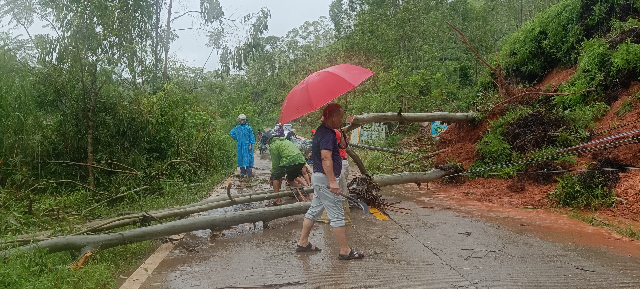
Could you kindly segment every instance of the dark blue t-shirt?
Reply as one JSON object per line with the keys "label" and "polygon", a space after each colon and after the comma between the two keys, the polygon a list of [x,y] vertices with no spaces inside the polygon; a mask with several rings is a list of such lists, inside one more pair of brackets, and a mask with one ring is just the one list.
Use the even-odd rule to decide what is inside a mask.
{"label": "dark blue t-shirt", "polygon": [[332,150],[333,171],[335,178],[339,177],[342,167],[342,159],[339,153],[336,134],[334,130],[323,122],[317,129],[313,138],[312,149],[313,171],[325,174],[322,164],[321,150]]}

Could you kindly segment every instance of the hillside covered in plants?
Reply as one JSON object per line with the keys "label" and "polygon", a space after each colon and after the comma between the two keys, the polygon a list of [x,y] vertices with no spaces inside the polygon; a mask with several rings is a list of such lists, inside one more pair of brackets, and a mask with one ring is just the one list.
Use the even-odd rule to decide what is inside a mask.
{"label": "hillside covered in plants", "polygon": [[[454,125],[442,135],[437,148],[451,148],[436,158],[436,165],[455,163],[473,172],[472,176],[477,178],[458,188],[472,198],[511,206],[552,207],[560,206],[593,211],[598,210],[605,215],[619,217],[636,221],[640,220],[640,204],[636,187],[639,177],[634,168],[640,166],[638,155],[638,130],[640,126],[640,82],[640,37],[638,2],[630,1],[563,1],[533,18],[515,33],[504,39],[502,48],[498,56],[502,71],[509,83],[511,93],[485,112],[483,120],[473,125]],[[637,229],[626,232],[637,237]]]}

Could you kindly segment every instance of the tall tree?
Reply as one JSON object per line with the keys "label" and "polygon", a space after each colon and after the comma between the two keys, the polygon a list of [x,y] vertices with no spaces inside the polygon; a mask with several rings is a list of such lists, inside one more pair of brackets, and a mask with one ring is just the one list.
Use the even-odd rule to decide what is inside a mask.
{"label": "tall tree", "polygon": [[99,0],[35,0],[10,0],[2,6],[5,15],[13,16],[21,13],[20,7],[26,5],[34,7],[30,14],[21,18],[33,19],[37,15],[48,15],[51,27],[57,34],[35,38],[35,43],[38,50],[40,65],[58,72],[58,76],[78,82],[69,86],[65,92],[71,101],[75,102],[79,111],[73,112],[81,116],[86,135],[86,151],[89,186],[93,188],[95,184],[94,162],[95,156],[96,109],[105,85],[117,78],[127,78],[126,70],[132,86],[137,85],[136,73],[138,66],[137,61],[141,60],[138,51],[147,50],[153,21],[154,0],[117,0],[113,1]]}

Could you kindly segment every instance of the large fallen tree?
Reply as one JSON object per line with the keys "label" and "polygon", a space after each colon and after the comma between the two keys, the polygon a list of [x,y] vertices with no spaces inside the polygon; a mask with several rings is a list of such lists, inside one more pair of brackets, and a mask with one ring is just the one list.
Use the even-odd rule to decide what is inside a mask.
{"label": "large fallen tree", "polygon": [[[282,191],[278,193],[273,193],[273,190],[267,190],[245,195],[239,195],[234,198],[227,196],[214,198],[183,206],[153,211],[130,214],[126,215],[87,223],[82,226],[80,231],[76,232],[70,235],[78,235],[95,232],[104,231],[133,224],[140,221],[145,218],[149,218],[159,221],[165,219],[179,217],[185,217],[193,214],[207,211],[219,208],[229,207],[234,205],[268,200],[290,196],[292,191]],[[38,233],[18,236],[12,240],[8,240],[6,244],[26,243],[51,239],[56,237],[50,235],[51,231],[46,231]]]}
{"label": "large fallen tree", "polygon": [[[186,219],[135,229],[108,234],[92,235],[78,235],[95,230],[99,231],[126,225],[136,221],[138,219],[125,219],[113,218],[103,222],[101,227],[95,226],[69,236],[46,238],[38,237],[24,240],[35,243],[19,248],[29,250],[36,247],[47,248],[50,253],[62,251],[77,251],[83,254],[94,249],[102,249],[137,242],[154,239],[171,235],[205,229],[222,230],[239,224],[263,221],[267,222],[275,219],[304,213],[310,204],[307,202],[281,206],[267,209],[261,208],[218,216],[201,217]],[[152,216],[158,218],[165,218],[179,216],[184,216],[217,208],[227,207],[233,205],[284,197],[291,195],[290,191],[275,193],[271,191],[264,191],[245,196],[237,196],[230,201],[227,196],[200,202],[181,207],[177,210],[170,210],[160,211]],[[377,175],[372,178],[381,187],[399,184],[428,182],[442,177],[448,173],[446,171],[434,169],[428,172],[413,172],[385,175]],[[0,252],[0,256],[10,254],[11,250]],[[311,188],[304,190],[312,192]],[[137,216],[136,213],[129,216]]]}
{"label": "large fallen tree", "polygon": [[66,251],[74,251],[82,255],[92,250],[109,248],[132,243],[161,238],[166,236],[199,230],[209,229],[213,231],[222,230],[244,223],[267,222],[280,218],[289,216],[302,214],[306,212],[310,206],[310,202],[303,202],[269,208],[263,208],[238,212],[230,213],[218,216],[205,216],[179,220],[162,224],[108,234],[92,235],[68,236],[50,239],[15,249],[0,252],[0,256],[6,256],[13,253],[16,250],[32,250],[36,248],[46,248],[51,253]]}
{"label": "large fallen tree", "polygon": [[409,183],[424,183],[432,181],[443,177],[449,173],[443,170],[433,169],[427,172],[407,172],[394,174],[382,175],[373,175],[373,181],[381,187]]}
{"label": "large fallen tree", "polygon": [[470,122],[475,120],[479,116],[474,113],[460,113],[438,112],[433,113],[368,113],[354,116],[353,120],[350,125],[345,128],[344,131],[348,132],[357,128],[365,124],[379,122],[391,122],[414,123],[439,121],[452,123],[459,122]]}

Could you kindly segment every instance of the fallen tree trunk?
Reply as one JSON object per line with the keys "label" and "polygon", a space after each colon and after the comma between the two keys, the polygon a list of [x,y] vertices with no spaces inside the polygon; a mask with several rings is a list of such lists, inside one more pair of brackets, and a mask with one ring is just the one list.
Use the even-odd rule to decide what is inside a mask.
{"label": "fallen tree trunk", "polygon": [[[208,229],[215,231],[223,230],[236,225],[246,223],[254,223],[259,221],[268,222],[275,219],[305,213],[310,206],[309,201],[270,208],[262,208],[216,216],[207,216],[180,220],[157,225],[113,233],[97,235],[73,235],[48,239],[12,250],[1,251],[0,256],[8,256],[16,250],[32,250],[36,248],[47,248],[49,253],[64,251],[77,251],[80,256],[91,250],[108,248],[131,243],[155,239],[171,235],[199,230]],[[290,191],[284,192],[246,196],[232,200],[219,201],[215,203],[189,207],[178,211],[167,211],[162,214],[151,215],[155,218],[187,215],[192,213],[205,211],[214,208],[227,207],[232,205],[276,198],[291,195]],[[442,177],[448,174],[446,171],[434,169],[428,172],[413,172],[385,175],[377,175],[372,178],[380,187],[406,183],[417,183],[428,182]],[[116,223],[123,227],[123,222],[128,221],[134,222],[138,219],[132,220],[121,220],[101,226],[100,230],[116,227]],[[305,189],[305,191],[312,191],[312,189]],[[86,229],[83,233],[90,232]]]}
{"label": "fallen tree trunk", "polygon": [[[282,191],[278,193],[273,193],[273,189],[249,194],[236,196],[235,200],[230,200],[227,196],[215,198],[183,206],[179,207],[138,213],[92,222],[83,225],[82,230],[72,235],[78,235],[86,233],[104,231],[132,224],[139,221],[143,218],[148,216],[160,220],[175,217],[184,217],[196,213],[204,212],[209,210],[226,207],[234,205],[267,200],[285,197],[291,195],[292,191]],[[28,243],[34,241],[41,241],[55,238],[48,235],[52,231],[46,231],[33,234],[18,236],[15,240],[11,240],[6,243]],[[309,187],[304,191],[313,192]]]}
{"label": "fallen tree trunk", "polygon": [[79,251],[81,255],[91,250],[98,249],[104,249],[137,242],[155,239],[166,236],[200,230],[209,229],[213,231],[223,230],[233,226],[245,223],[253,223],[261,221],[266,222],[284,217],[302,214],[306,212],[310,206],[310,202],[296,203],[277,207],[257,209],[217,216],[205,216],[196,218],[186,219],[170,222],[163,224],[109,234],[93,235],[71,236],[61,237],[43,241],[16,249],[7,251],[0,252],[0,256],[7,256],[11,254],[16,250],[32,250],[38,248],[43,248],[48,249],[48,253],[52,253],[64,251]]}
{"label": "fallen tree trunk", "polygon": [[394,185],[408,183],[423,183],[435,180],[443,177],[449,173],[443,170],[433,169],[427,172],[408,172],[395,174],[383,175],[373,175],[373,181],[377,183],[381,187]]}
{"label": "fallen tree trunk", "polygon": [[477,114],[473,113],[460,113],[438,112],[432,113],[375,113],[363,114],[354,116],[352,123],[343,130],[346,132],[350,131],[362,125],[370,123],[381,122],[403,122],[407,123],[439,121],[455,123],[456,122],[470,122],[476,119]]}
{"label": "fallen tree trunk", "polygon": [[[109,223],[95,228],[102,231],[124,226],[135,222],[146,215],[150,215],[160,220],[175,217],[184,217],[193,214],[220,208],[232,206],[236,204],[241,204],[262,201],[291,196],[292,192],[290,191],[282,191],[278,193],[261,194],[242,197],[237,197],[233,200],[227,200],[193,206],[183,207],[156,213],[149,212],[147,213],[141,213],[133,219],[129,218],[127,219]],[[87,230],[81,233],[91,232],[95,232],[95,230]]]}
{"label": "fallen tree trunk", "polygon": [[349,146],[357,148],[372,150],[377,151],[393,153],[405,154],[406,152],[402,150],[401,150],[386,148],[372,146],[360,144],[349,143]]}
{"label": "fallen tree trunk", "polygon": [[347,148],[346,151],[349,157],[353,158],[352,159],[356,164],[361,174],[368,174],[368,173],[364,165],[364,164],[356,152],[349,148]]}

